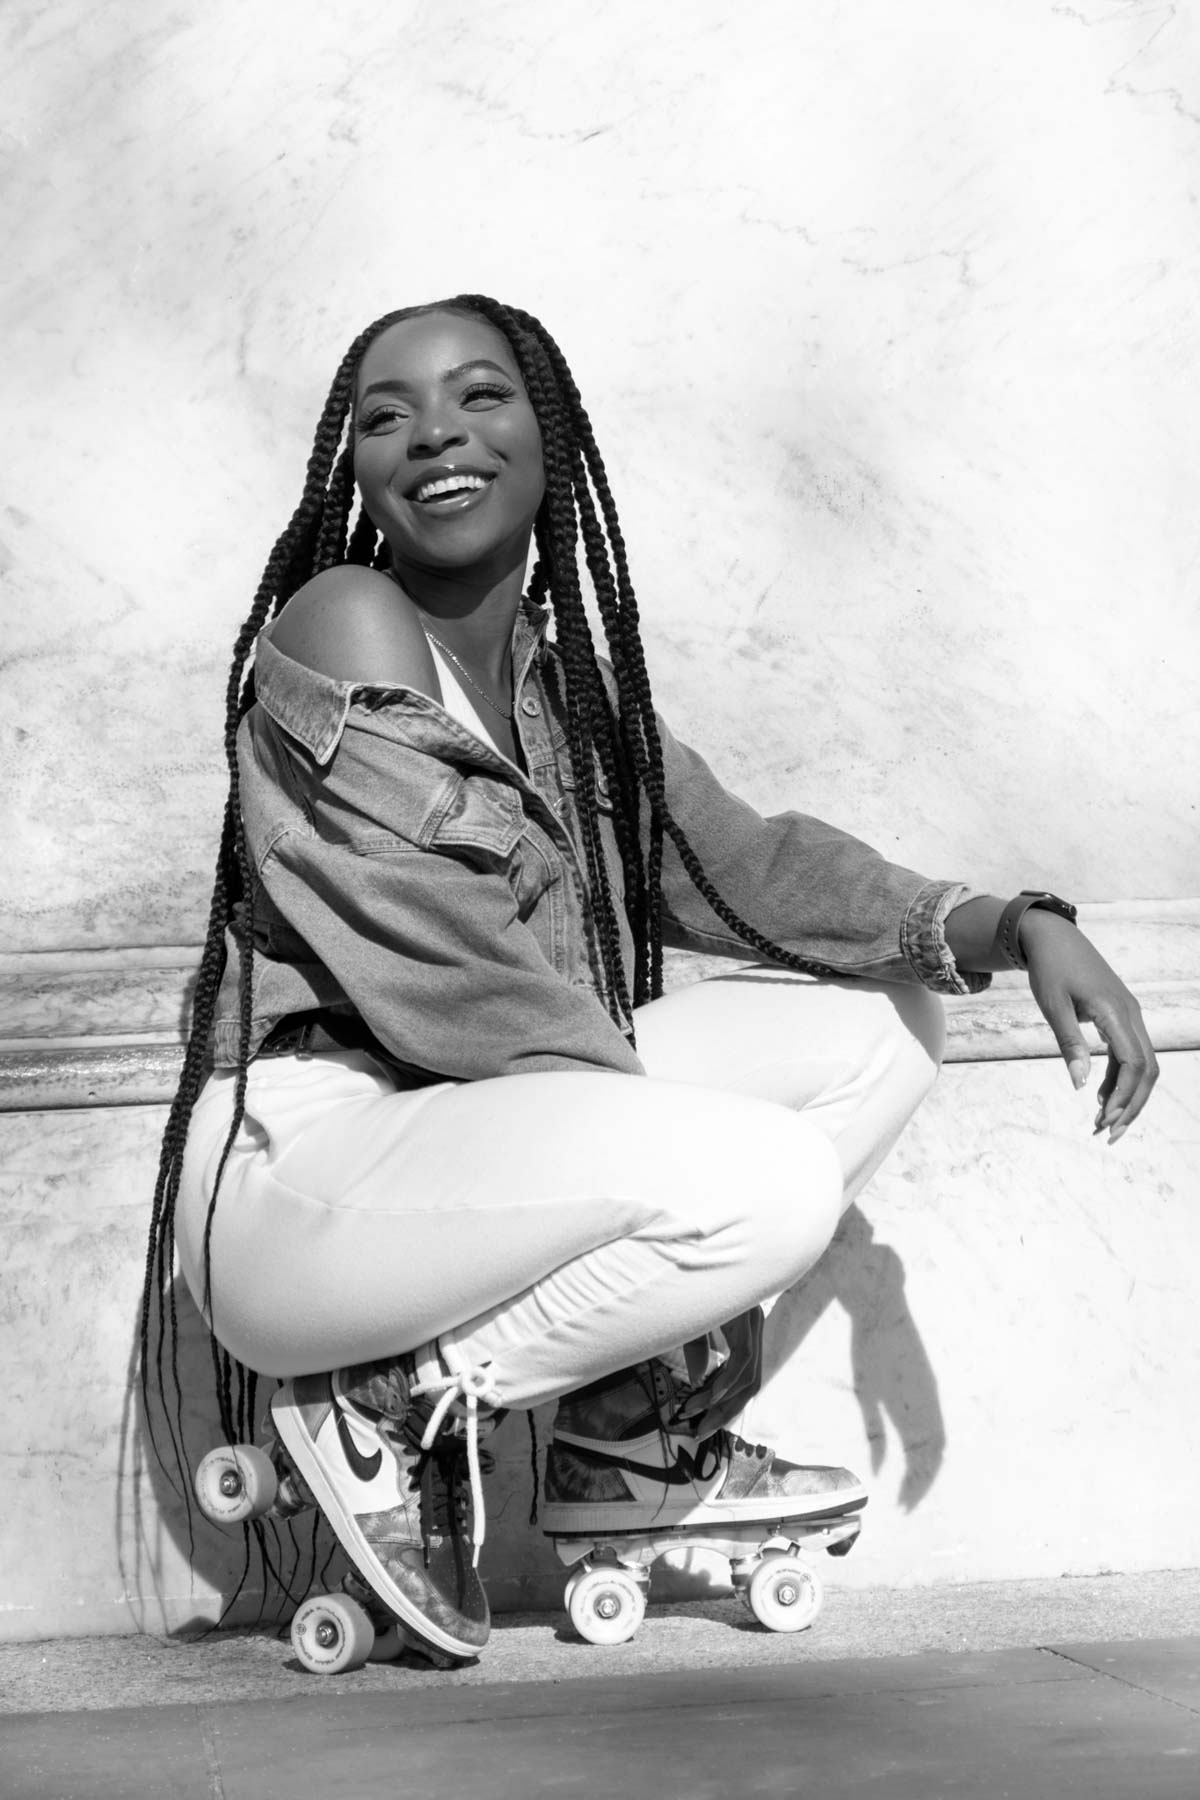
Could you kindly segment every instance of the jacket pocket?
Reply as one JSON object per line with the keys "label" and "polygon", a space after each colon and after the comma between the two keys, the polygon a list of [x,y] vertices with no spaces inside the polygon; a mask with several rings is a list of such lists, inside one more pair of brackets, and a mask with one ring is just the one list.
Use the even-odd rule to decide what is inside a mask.
{"label": "jacket pocket", "polygon": [[461,856],[464,852],[486,865],[508,864],[526,830],[527,824],[518,793],[502,782],[483,776],[468,776],[456,778],[426,840],[426,846],[434,851],[443,850]]}

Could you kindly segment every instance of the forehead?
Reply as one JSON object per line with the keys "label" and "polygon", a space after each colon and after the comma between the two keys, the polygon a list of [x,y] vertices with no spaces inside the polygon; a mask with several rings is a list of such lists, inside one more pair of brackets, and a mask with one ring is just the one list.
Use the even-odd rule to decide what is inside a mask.
{"label": "forehead", "polygon": [[372,382],[389,381],[406,384],[440,380],[447,372],[480,359],[502,366],[517,381],[521,378],[512,352],[503,334],[484,320],[447,313],[434,313],[397,322],[381,333],[368,347],[359,366],[357,386],[359,391]]}

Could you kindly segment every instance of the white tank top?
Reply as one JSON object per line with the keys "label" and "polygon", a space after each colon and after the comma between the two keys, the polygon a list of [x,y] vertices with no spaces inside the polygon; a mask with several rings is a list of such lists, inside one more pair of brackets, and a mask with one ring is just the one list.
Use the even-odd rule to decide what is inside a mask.
{"label": "white tank top", "polygon": [[451,664],[431,640],[429,646],[441,685],[444,708],[455,720],[495,748],[499,748],[482,717],[478,712],[454,673]]}

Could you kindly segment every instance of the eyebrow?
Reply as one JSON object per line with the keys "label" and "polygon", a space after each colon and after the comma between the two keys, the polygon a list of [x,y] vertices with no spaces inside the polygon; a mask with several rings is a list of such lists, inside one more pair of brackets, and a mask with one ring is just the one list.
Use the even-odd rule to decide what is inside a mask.
{"label": "eyebrow", "polygon": [[[473,369],[489,369],[501,375],[507,380],[513,380],[512,372],[495,362],[485,358],[472,358],[445,371],[441,378],[443,385],[449,385]],[[409,393],[413,391],[412,384],[402,379],[387,378],[373,382],[364,389],[359,397],[360,403],[376,392]]]}

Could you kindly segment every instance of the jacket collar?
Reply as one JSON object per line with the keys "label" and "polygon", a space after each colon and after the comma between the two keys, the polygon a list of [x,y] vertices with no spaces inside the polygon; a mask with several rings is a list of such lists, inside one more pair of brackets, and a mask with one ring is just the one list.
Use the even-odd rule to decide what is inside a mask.
{"label": "jacket collar", "polygon": [[[274,646],[269,623],[259,634],[255,650],[254,675],[256,699],[275,722],[309,751],[319,765],[329,763],[338,747],[351,706],[358,695],[390,693],[413,696],[423,709],[436,704],[418,691],[391,683],[335,680],[289,657]],[[513,665],[520,686],[535,655],[545,655],[549,611],[524,598],[514,626]]]}

